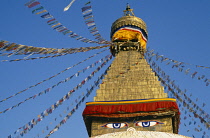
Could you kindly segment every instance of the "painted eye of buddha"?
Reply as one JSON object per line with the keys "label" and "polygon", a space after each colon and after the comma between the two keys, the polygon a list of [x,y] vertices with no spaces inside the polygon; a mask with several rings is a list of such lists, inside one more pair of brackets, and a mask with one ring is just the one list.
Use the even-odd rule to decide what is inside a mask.
{"label": "painted eye of buddha", "polygon": [[149,121],[145,122],[136,122],[136,124],[134,125],[142,127],[147,127],[154,126],[158,124],[163,124],[163,123],[156,121]]}
{"label": "painted eye of buddha", "polygon": [[102,126],[103,127],[112,128],[119,129],[117,128],[122,128],[128,126],[126,123],[108,123]]}

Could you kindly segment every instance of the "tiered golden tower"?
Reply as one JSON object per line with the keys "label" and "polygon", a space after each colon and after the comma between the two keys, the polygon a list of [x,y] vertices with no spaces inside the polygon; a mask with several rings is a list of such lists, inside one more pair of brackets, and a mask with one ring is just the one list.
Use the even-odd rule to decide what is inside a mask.
{"label": "tiered golden tower", "polygon": [[108,71],[94,98],[94,102],[90,102],[86,103],[86,107],[83,113],[84,120],[90,137],[106,135],[112,133],[128,131],[132,130],[144,132],[155,131],[173,133],[178,133],[179,119],[179,110],[175,99],[169,98],[163,87],[155,74],[152,70],[144,57],[144,52],[146,51],[147,35],[147,30],[146,25],[143,20],[135,16],[132,9],[127,5],[126,9],[124,12],[124,16],[118,19],[112,24],[111,31],[111,39],[113,44],[110,48],[111,53],[116,57]]}

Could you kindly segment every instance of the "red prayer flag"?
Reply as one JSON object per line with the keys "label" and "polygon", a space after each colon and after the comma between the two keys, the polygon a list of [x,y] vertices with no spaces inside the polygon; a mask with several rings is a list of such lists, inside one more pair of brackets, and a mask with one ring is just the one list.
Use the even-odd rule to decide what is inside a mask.
{"label": "red prayer flag", "polygon": [[37,1],[34,2],[29,5],[28,4],[28,8],[31,8],[41,3]]}
{"label": "red prayer flag", "polygon": [[52,21],[57,20],[54,18],[52,19],[47,21],[47,23],[51,22]]}
{"label": "red prayer flag", "polygon": [[2,42],[0,42],[0,48],[4,46],[4,43]]}

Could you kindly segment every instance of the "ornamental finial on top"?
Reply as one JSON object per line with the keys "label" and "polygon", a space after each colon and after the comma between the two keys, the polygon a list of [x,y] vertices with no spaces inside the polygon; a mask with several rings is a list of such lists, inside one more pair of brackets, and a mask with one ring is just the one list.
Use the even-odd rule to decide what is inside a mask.
{"label": "ornamental finial on top", "polygon": [[124,16],[135,16],[133,12],[133,9],[131,9],[129,4],[127,2],[126,10],[122,11],[124,12]]}

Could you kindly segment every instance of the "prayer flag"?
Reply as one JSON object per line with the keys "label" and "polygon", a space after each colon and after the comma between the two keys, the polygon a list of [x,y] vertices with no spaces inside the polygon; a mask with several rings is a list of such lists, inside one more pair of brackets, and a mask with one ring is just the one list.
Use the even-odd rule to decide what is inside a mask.
{"label": "prayer flag", "polygon": [[91,8],[91,6],[86,6],[82,8],[82,12],[86,11],[86,10]]}
{"label": "prayer flag", "polygon": [[101,39],[101,36],[99,36],[94,39]]}
{"label": "prayer flag", "polygon": [[47,23],[51,22],[52,21],[57,20],[54,18],[52,19],[47,21]]}
{"label": "prayer flag", "polygon": [[97,30],[93,30],[95,31],[90,31],[91,35],[92,34],[100,32]]}
{"label": "prayer flag", "polygon": [[42,13],[47,12],[47,10],[43,10],[41,11],[35,14],[37,14],[37,15]]}
{"label": "prayer flag", "polygon": [[34,2],[28,5],[28,8],[31,8],[41,3],[37,1]]}
{"label": "prayer flag", "polygon": [[91,31],[97,30],[97,27],[95,27],[90,30]]}
{"label": "prayer flag", "polygon": [[27,6],[35,1],[36,0],[32,0],[30,1],[23,5]]}
{"label": "prayer flag", "polygon": [[76,38],[76,40],[79,40],[83,38],[81,35],[80,37]]}
{"label": "prayer flag", "polygon": [[6,49],[7,48],[13,45],[15,45],[15,43],[10,43],[12,44],[5,44],[7,45],[4,44],[3,46],[0,50],[3,51],[1,50],[5,51]]}
{"label": "prayer flag", "polygon": [[56,26],[61,24],[62,23],[58,23],[56,24],[50,27],[54,28]]}
{"label": "prayer flag", "polygon": [[99,35],[101,34],[97,33],[92,36],[101,36]]}
{"label": "prayer flag", "polygon": [[88,2],[84,4],[87,5],[91,3],[91,1],[88,1]]}
{"label": "prayer flag", "polygon": [[45,19],[52,18],[53,16],[49,14],[51,13],[47,13],[41,16],[41,17]]}
{"label": "prayer flag", "polygon": [[10,51],[13,50],[18,47],[18,44],[13,43],[13,44],[6,48],[6,51]]}
{"label": "prayer flag", "polygon": [[94,23],[94,21],[93,21],[86,22],[87,25],[91,23]]}
{"label": "prayer flag", "polygon": [[74,34],[70,34],[69,36],[74,38],[78,36],[76,33],[72,33]]}
{"label": "prayer flag", "polygon": [[91,13],[84,15],[83,16],[84,18],[88,16],[92,15],[92,11]]}
{"label": "prayer flag", "polygon": [[60,28],[61,27],[63,27],[63,25],[60,25],[56,27],[53,29],[57,29],[56,30]]}
{"label": "prayer flag", "polygon": [[67,33],[71,33],[73,31],[68,30],[64,32],[62,32],[65,36]]}
{"label": "prayer flag", "polygon": [[64,26],[60,26],[62,27],[59,27],[55,30],[60,32],[62,29],[64,31],[65,28],[66,30],[68,29]]}
{"label": "prayer flag", "polygon": [[85,42],[89,40],[86,38],[82,39],[81,41]]}
{"label": "prayer flag", "polygon": [[[90,16],[83,16],[85,20],[86,20],[93,17],[93,15],[88,15]],[[91,12],[91,14],[92,14],[92,13]]]}
{"label": "prayer flag", "polygon": [[61,30],[58,32],[62,32],[69,29],[66,28]]}
{"label": "prayer flag", "polygon": [[[0,48],[1,48],[4,47],[5,43],[1,42],[0,43]],[[1,50],[2,49],[0,49],[0,50]]]}
{"label": "prayer flag", "polygon": [[41,7],[35,9],[31,12],[33,13],[44,8],[42,5]]}
{"label": "prayer flag", "polygon": [[50,25],[57,23],[59,21],[54,21],[54,22],[47,24]]}
{"label": "prayer flag", "polygon": [[91,19],[85,21],[85,23],[92,21],[94,21],[92,17]]}
{"label": "prayer flag", "polygon": [[86,25],[89,27],[95,25],[95,23],[90,23]]}
{"label": "prayer flag", "polygon": [[97,25],[94,25],[89,27],[87,28],[89,29],[96,26]]}
{"label": "prayer flag", "polygon": [[198,72],[194,72],[191,76],[193,79],[197,73]]}
{"label": "prayer flag", "polygon": [[84,15],[90,12],[92,12],[92,9],[91,9],[89,10],[88,10],[82,13]]}

